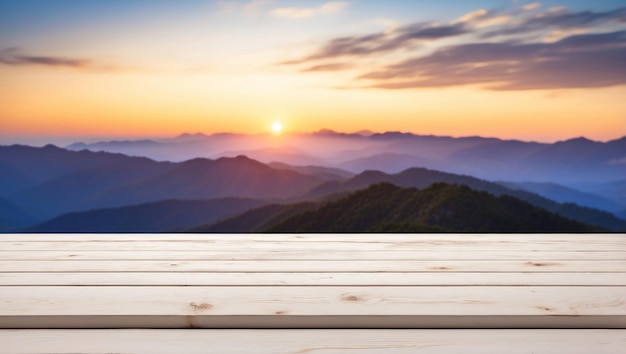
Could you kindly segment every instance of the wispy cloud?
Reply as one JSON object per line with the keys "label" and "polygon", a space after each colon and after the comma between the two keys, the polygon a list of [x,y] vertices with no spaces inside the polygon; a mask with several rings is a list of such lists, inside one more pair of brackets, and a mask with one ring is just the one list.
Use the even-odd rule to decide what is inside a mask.
{"label": "wispy cloud", "polygon": [[527,5],[522,6],[522,9],[528,11],[536,9],[540,7],[541,7],[542,4],[538,2],[534,2],[536,3],[525,4]]}
{"label": "wispy cloud", "polygon": [[303,71],[309,72],[322,71],[337,71],[349,69],[353,67],[353,65],[349,63],[328,63],[330,64],[325,64],[315,65],[304,69]]}
{"label": "wispy cloud", "polygon": [[118,66],[99,63],[91,59],[49,56],[35,55],[26,55],[20,54],[18,48],[7,48],[0,51],[0,64],[14,66],[43,66],[59,68],[65,68],[88,71],[108,72],[117,71],[123,71],[127,69]]}
{"label": "wispy cloud", "polygon": [[486,33],[482,36],[487,37],[522,34],[526,34],[554,29],[564,30],[565,29],[573,29],[592,28],[597,25],[616,24],[626,25],[626,7],[604,12],[595,12],[591,11],[571,12],[564,8],[554,9],[544,13],[540,13],[530,17],[523,18],[518,21]]}
{"label": "wispy cloud", "polygon": [[335,13],[340,11],[350,4],[347,2],[329,2],[315,8],[297,8],[289,7],[277,8],[271,11],[271,14],[278,17],[281,17],[297,19],[310,17],[321,14],[330,14]]}
{"label": "wispy cloud", "polygon": [[626,30],[608,33],[577,35],[568,37],[553,43],[539,43],[521,44],[513,42],[497,43],[474,43],[445,47],[427,56],[411,59],[363,75],[358,79],[371,79],[375,81],[373,87],[397,89],[451,86],[469,84],[479,84],[494,90],[516,90],[596,87],[626,84],[626,44]]}
{"label": "wispy cloud", "polygon": [[372,22],[381,25],[385,27],[385,29],[384,33],[386,34],[390,34],[397,30],[400,26],[398,22],[394,20],[390,19],[382,18],[380,18],[375,20]]}
{"label": "wispy cloud", "polygon": [[428,23],[420,23],[407,26],[403,26],[398,28],[393,31],[388,31],[366,35],[336,38],[330,41],[312,54],[299,60],[289,61],[285,64],[296,64],[313,60],[328,59],[349,56],[363,56],[394,51],[400,49],[406,48],[420,41],[426,41],[457,36],[466,33],[467,29],[463,23],[448,25],[439,25]]}
{"label": "wispy cloud", "polygon": [[[332,39],[302,58],[284,62],[283,65],[302,65],[301,72],[353,69],[363,73],[354,79],[357,87],[372,87],[396,89],[450,86],[472,84],[495,90],[551,89],[621,85],[626,83],[626,7],[604,12],[583,11],[571,12],[562,8],[537,12],[540,3],[533,3],[507,11],[476,10],[447,23],[423,22],[400,26],[394,30]],[[337,60],[350,58],[350,66],[336,65]],[[424,43],[432,43],[425,50]]]}
{"label": "wispy cloud", "polygon": [[93,61],[89,59],[69,58],[63,57],[26,55],[20,54],[18,48],[7,48],[0,51],[0,63],[6,65],[18,66],[35,65],[57,67],[64,67],[76,69],[84,69],[94,65]]}

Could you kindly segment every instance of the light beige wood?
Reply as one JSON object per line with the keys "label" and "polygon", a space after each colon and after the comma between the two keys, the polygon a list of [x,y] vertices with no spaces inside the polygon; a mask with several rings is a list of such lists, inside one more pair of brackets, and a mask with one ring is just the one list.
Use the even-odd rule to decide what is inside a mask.
{"label": "light beige wood", "polygon": [[[252,235],[124,234],[0,235],[0,328],[49,328],[44,330],[0,330],[0,353],[174,353],[333,353],[337,352],[410,353],[624,353],[626,331],[606,328],[626,328],[626,235],[613,234],[480,235],[476,234],[364,235],[353,234],[293,235],[274,234]],[[166,330],[54,330],[50,328],[171,328]],[[329,330],[227,330],[224,328],[333,328]],[[402,330],[397,328],[466,328],[462,330]],[[346,328],[396,328],[392,330],[342,330]],[[223,328],[215,331],[188,328]],[[474,331],[467,328],[500,328]],[[507,330],[502,328],[527,328],[522,330]]]}
{"label": "light beige wood", "polygon": [[0,237],[1,242],[36,242],[49,241],[56,242],[77,241],[106,242],[117,241],[132,242],[161,241],[170,242],[195,241],[219,243],[224,242],[268,242],[272,243],[281,242],[354,242],[358,243],[367,242],[426,242],[442,244],[448,242],[459,243],[459,241],[466,243],[491,241],[505,244],[518,242],[525,243],[543,242],[562,243],[571,243],[582,244],[591,242],[596,243],[604,242],[609,244],[622,243],[626,240],[626,235],[622,234],[119,234],[5,234]]}
{"label": "light beige wood", "polygon": [[[38,250],[42,251],[59,250],[72,250],[95,251],[113,250],[117,251],[130,250],[185,251],[268,251],[295,251],[304,250],[308,251],[323,250],[343,251],[347,250],[372,251],[393,251],[412,250],[416,251],[426,248],[431,251],[445,251],[458,250],[460,246],[465,251],[478,251],[513,250],[517,251],[536,250],[547,252],[568,251],[589,251],[604,252],[609,251],[626,252],[626,240],[622,238],[602,239],[578,241],[573,239],[568,242],[564,240],[536,240],[532,241],[511,238],[499,240],[485,239],[465,239],[461,236],[454,239],[444,238],[438,240],[430,238],[417,238],[413,240],[386,240],[370,241],[348,240],[344,238],[340,240],[276,241],[225,240],[209,234],[205,240],[147,241],[83,241],[79,239],[71,241],[56,241],[38,242],[8,241],[0,242],[0,251],[9,251]],[[243,244],[246,248],[242,249]]]}
{"label": "light beige wood", "polygon": [[519,251],[470,251],[466,252],[450,251],[420,251],[406,250],[384,251],[349,251],[321,250],[270,250],[256,251],[252,250],[206,251],[193,250],[183,251],[166,250],[158,251],[152,250],[138,251],[127,250],[89,251],[71,250],[48,251],[37,250],[19,251],[0,251],[0,259],[10,260],[77,259],[160,259],[183,260],[195,259],[204,260],[345,260],[488,260],[620,260],[626,259],[626,252],[615,252],[573,251],[569,252]]}
{"label": "light beige wood", "polygon": [[[219,260],[213,261],[199,260],[191,257],[185,260],[130,260],[123,258],[115,260],[66,260],[30,261],[0,261],[0,269],[4,272],[163,272],[292,272],[324,272],[328,273],[345,272],[369,273],[376,272],[441,272],[462,273],[469,272],[502,273],[512,272],[587,273],[603,272],[614,273],[626,273],[626,261],[617,260],[601,261],[557,261],[534,259],[526,261],[369,261],[360,260],[352,261],[331,261],[311,260],[297,261],[235,260],[231,261]],[[66,259],[75,259],[74,256]]]}
{"label": "light beige wood", "polygon": [[[509,287],[505,286],[485,287],[394,287],[299,287],[295,286],[278,288],[269,286],[191,287],[180,286],[164,287],[145,287],[119,286],[115,287],[67,286],[29,287],[5,286],[0,288],[0,294],[4,305],[0,310],[2,316],[22,315],[27,316],[42,315],[253,315],[273,315],[282,309],[293,315],[460,315],[626,315],[626,287]],[[209,304],[206,308],[200,304]]]}
{"label": "light beige wood", "polygon": [[[478,252],[458,254],[458,252],[448,252],[444,254],[438,254],[434,252],[398,251],[382,251],[372,252],[346,251],[286,251],[282,252],[266,251],[233,252],[205,251],[121,251],[70,251],[60,250],[58,251],[6,251],[0,252],[0,259],[7,260],[192,260],[196,261],[209,260],[232,260],[236,259],[247,260],[344,260],[348,259],[361,260],[405,260],[438,259],[500,260],[504,257],[498,253]],[[519,252],[516,259],[579,259],[576,254],[562,255],[562,257],[557,257],[544,253],[536,254],[532,252]],[[626,263],[625,253],[617,253],[611,252],[605,255],[598,252],[593,255],[591,259],[596,260],[622,260]]]}
{"label": "light beige wood", "polygon": [[310,330],[153,330],[0,330],[0,354],[105,353],[160,354],[182,353],[189,354],[211,353],[228,354],[305,354],[360,353],[389,354],[400,353],[441,354],[461,353],[468,354],[565,354],[623,354],[626,347],[626,331],[622,330],[441,330]]}
{"label": "light beige wood", "polygon": [[396,272],[364,273],[185,273],[177,272],[165,273],[143,272],[132,273],[128,272],[89,272],[83,273],[59,272],[57,273],[0,273],[0,286],[49,286],[53,285],[78,286],[153,286],[157,285],[200,286],[237,286],[246,285],[261,286],[386,286],[538,286],[626,286],[626,273],[488,273],[465,273],[461,274],[437,272],[421,273]]}

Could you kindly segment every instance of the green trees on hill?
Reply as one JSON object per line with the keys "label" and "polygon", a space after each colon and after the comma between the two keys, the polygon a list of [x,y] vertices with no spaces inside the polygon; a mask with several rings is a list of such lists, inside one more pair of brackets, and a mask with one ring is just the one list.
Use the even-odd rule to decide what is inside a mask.
{"label": "green trees on hill", "polygon": [[440,183],[436,183],[425,189],[403,188],[387,183],[380,183],[353,193],[337,201],[328,203],[315,210],[306,211],[287,218],[266,230],[270,232],[433,232],[444,231],[467,232],[574,232],[599,231],[592,227],[560,216],[513,197],[505,195],[497,197],[488,193],[473,190],[466,186]]}

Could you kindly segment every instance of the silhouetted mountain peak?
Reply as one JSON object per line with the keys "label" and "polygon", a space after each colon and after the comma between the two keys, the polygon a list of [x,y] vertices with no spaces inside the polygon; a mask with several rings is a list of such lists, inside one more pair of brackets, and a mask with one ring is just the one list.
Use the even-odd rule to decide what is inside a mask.
{"label": "silhouetted mountain peak", "polygon": [[251,159],[244,155],[239,155],[235,157],[223,157],[213,160],[205,158],[195,158],[183,162],[175,169],[178,171],[185,171],[199,174],[208,172],[214,170],[230,171],[234,173],[245,171],[271,170],[270,167],[258,161]]}
{"label": "silhouetted mountain peak", "polygon": [[378,133],[372,134],[370,137],[374,138],[387,139],[408,138],[417,136],[415,134],[403,132],[395,131],[390,131],[392,132]]}
{"label": "silhouetted mountain peak", "polygon": [[197,133],[184,133],[179,135],[171,140],[177,143],[183,142],[184,143],[190,143],[199,142],[210,139],[212,137],[210,136],[200,132],[195,132]]}
{"label": "silhouetted mountain peak", "polygon": [[183,133],[177,136],[176,138],[199,138],[208,137],[204,133],[198,132],[194,133]]}
{"label": "silhouetted mountain peak", "polygon": [[328,137],[339,137],[339,138],[343,137],[364,138],[365,138],[372,134],[362,134],[358,132],[356,133],[347,133],[339,132],[329,129],[322,129],[311,134],[315,136]]}
{"label": "silhouetted mountain peak", "polygon": [[353,133],[353,134],[358,135],[360,135],[366,137],[373,136],[371,135],[375,134],[375,133],[369,130],[365,130],[360,130]]}
{"label": "silhouetted mountain peak", "polygon": [[589,139],[585,137],[581,136],[581,137],[574,138],[563,141],[558,141],[560,142],[555,143],[555,145],[563,144],[572,145],[581,145],[585,144],[586,145],[598,144],[598,142]]}
{"label": "silhouetted mountain peak", "polygon": [[406,169],[397,174],[398,176],[402,176],[418,174],[429,173],[435,173],[442,174],[442,172],[429,169],[421,167],[413,167]]}
{"label": "silhouetted mountain peak", "polygon": [[83,150],[88,148],[89,146],[89,145],[83,142],[77,142],[66,146],[65,148],[71,150]]}
{"label": "silhouetted mountain peak", "polygon": [[606,145],[617,148],[620,148],[624,150],[622,151],[626,151],[626,136],[622,137],[623,138],[612,140],[607,142]]}
{"label": "silhouetted mountain peak", "polygon": [[234,157],[221,157],[215,160],[215,163],[221,165],[242,165],[258,167],[258,168],[271,169],[268,166],[254,159],[250,158],[245,155],[241,154]]}
{"label": "silhouetted mountain peak", "polygon": [[320,130],[314,133],[314,134],[319,135],[334,135],[341,134],[333,130],[329,129],[320,129]]}
{"label": "silhouetted mountain peak", "polygon": [[371,183],[376,183],[381,181],[385,179],[385,178],[389,178],[389,175],[383,172],[376,170],[366,170],[352,178],[351,181],[359,184],[364,182]]}
{"label": "silhouetted mountain peak", "polygon": [[196,166],[210,163],[215,161],[207,158],[192,158],[194,159],[187,160],[181,163],[181,165],[186,166]]}

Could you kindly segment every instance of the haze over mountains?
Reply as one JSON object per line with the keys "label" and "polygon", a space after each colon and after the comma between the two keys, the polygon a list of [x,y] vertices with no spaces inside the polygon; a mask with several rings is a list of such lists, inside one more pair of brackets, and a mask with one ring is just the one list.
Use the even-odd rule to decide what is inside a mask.
{"label": "haze over mountains", "polygon": [[452,173],[472,175],[481,179],[526,182],[550,182],[570,184],[585,182],[611,182],[626,177],[626,137],[606,142],[596,142],[581,137],[551,144],[478,137],[462,137],[428,136],[397,132],[344,134],[326,130],[310,134],[296,134],[276,136],[267,134],[253,135],[229,134],[184,134],[172,139],[128,141],[113,141],[88,144],[80,143],[69,145],[68,149],[77,151],[82,150],[115,152],[135,156],[144,156],[160,161],[182,161],[198,157],[215,158],[243,155],[264,163],[279,162],[297,166],[318,165],[338,168],[355,173],[372,170],[394,173],[413,167],[423,167]]}
{"label": "haze over mountains", "polygon": [[[298,214],[323,208],[328,201],[339,201],[355,192],[383,182],[403,190],[396,193],[418,193],[413,189],[426,190],[436,183],[467,186],[471,192],[453,193],[448,187],[439,191],[462,206],[461,198],[487,200],[493,208],[505,208],[497,198],[509,196],[556,217],[538,227],[544,231],[591,230],[626,231],[626,137],[608,142],[595,142],[580,138],[551,144],[476,137],[459,138],[428,136],[392,132],[377,134],[366,132],[346,134],[325,130],[316,133],[289,135],[184,134],[173,139],[104,142],[89,144],[76,143],[64,148],[48,145],[41,148],[17,145],[0,147],[0,231],[61,232],[147,232],[185,230],[230,231],[284,231],[274,225]],[[409,217],[391,225],[369,225],[365,230],[427,231],[432,230],[456,231],[479,230],[453,224],[435,224]],[[501,225],[518,225],[523,213],[509,218],[497,228],[484,228],[484,232],[509,230]],[[564,227],[567,223],[558,217],[577,222],[572,228]]]}

